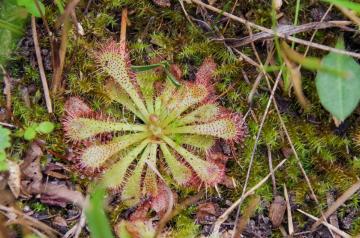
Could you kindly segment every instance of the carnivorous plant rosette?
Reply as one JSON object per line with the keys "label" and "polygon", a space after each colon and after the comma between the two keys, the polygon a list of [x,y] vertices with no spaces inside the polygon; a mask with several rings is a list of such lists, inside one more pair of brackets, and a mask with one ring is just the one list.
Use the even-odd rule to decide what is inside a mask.
{"label": "carnivorous plant rosette", "polygon": [[[77,156],[77,160],[83,171],[96,171],[103,168],[102,183],[111,190],[120,191],[123,200],[131,204],[138,202],[144,195],[156,196],[160,190],[158,180],[163,172],[170,173],[174,181],[182,186],[193,182],[195,178],[202,185],[215,185],[221,181],[224,175],[224,166],[220,166],[207,158],[211,157],[211,149],[219,138],[232,142],[238,142],[243,139],[245,132],[244,120],[240,114],[231,112],[217,105],[213,87],[212,75],[217,65],[209,58],[205,60],[196,74],[195,81],[182,81],[182,85],[177,87],[168,80],[163,82],[160,87],[152,81],[138,80],[135,74],[131,72],[130,63],[125,48],[114,42],[109,42],[95,55],[102,70],[113,78],[105,86],[107,95],[113,100],[134,114],[139,119],[132,123],[117,121],[93,111],[83,102],[77,98],[71,98],[66,107],[67,110],[63,124],[66,135],[75,145],[80,143],[84,146]],[[109,134],[111,139],[104,140],[94,139]]]}

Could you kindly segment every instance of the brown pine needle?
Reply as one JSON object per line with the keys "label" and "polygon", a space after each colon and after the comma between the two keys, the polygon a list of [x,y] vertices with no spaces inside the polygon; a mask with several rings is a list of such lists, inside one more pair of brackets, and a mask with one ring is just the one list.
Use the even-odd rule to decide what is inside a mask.
{"label": "brown pine needle", "polygon": [[124,8],[122,11],[121,19],[121,23],[120,38],[120,44],[124,44],[125,47],[126,41],[126,30],[127,26],[128,12],[127,8]]}
{"label": "brown pine needle", "polygon": [[[345,238],[350,238],[353,236],[351,236],[338,228],[326,222],[322,221],[321,223],[334,232],[340,235]],[[320,219],[314,216],[299,209],[297,209],[299,212],[316,221],[320,221]]]}
{"label": "brown pine needle", "polygon": [[300,44],[323,50],[346,55],[354,57],[360,59],[360,54],[358,53],[352,52],[345,50],[335,48],[320,44],[311,42],[281,33],[275,31],[271,29],[261,26],[249,21],[245,20],[245,19],[229,13],[217,8],[202,2],[199,0],[189,0],[192,2],[198,5],[208,9],[212,11],[227,17],[235,21],[239,22],[243,24],[247,24],[251,27],[258,30],[271,34],[275,36],[276,35],[281,38]]}
{"label": "brown pine needle", "polygon": [[31,18],[32,32],[34,44],[36,55],[37,60],[40,73],[40,76],[42,83],[45,99],[46,104],[48,113],[52,113],[53,112],[52,107],[51,100],[49,92],[48,84],[47,82],[43,64],[38,38],[36,26],[35,18],[33,15]]}
{"label": "brown pine needle", "polygon": [[294,228],[293,224],[291,208],[288,194],[287,189],[285,184],[283,185],[284,189],[284,194],[286,202],[287,210],[288,229],[289,234],[291,237],[294,233]]}
{"label": "brown pine needle", "polygon": [[342,205],[355,193],[360,189],[360,179],[358,182],[354,184],[341,195],[327,210],[324,214],[324,216],[312,226],[312,230],[315,230],[320,223],[321,223],[332,214]]}

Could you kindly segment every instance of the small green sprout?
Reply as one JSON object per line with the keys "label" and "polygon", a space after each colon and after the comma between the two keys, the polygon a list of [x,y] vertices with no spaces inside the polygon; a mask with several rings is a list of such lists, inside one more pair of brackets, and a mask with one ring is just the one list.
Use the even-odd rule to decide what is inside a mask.
{"label": "small green sprout", "polygon": [[29,141],[34,139],[37,135],[38,133],[43,134],[47,134],[51,133],[54,129],[54,124],[50,122],[46,121],[45,121],[38,124],[33,124],[28,127],[26,127],[23,133],[23,135],[24,139]]}

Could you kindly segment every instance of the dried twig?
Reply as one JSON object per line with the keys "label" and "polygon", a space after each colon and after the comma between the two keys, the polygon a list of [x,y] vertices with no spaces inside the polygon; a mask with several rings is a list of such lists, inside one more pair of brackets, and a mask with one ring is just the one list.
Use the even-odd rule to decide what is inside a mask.
{"label": "dried twig", "polygon": [[35,17],[33,15],[31,18],[32,31],[34,44],[36,55],[38,65],[40,73],[40,76],[42,83],[45,99],[46,104],[48,113],[52,113],[53,112],[52,107],[50,95],[45,73],[43,63],[40,49],[39,45],[37,32],[36,27]]}
{"label": "dried twig", "polygon": [[[326,222],[322,221],[321,223],[331,230],[340,235],[343,237],[347,238],[351,238],[353,236],[351,236],[338,228]],[[314,216],[299,209],[297,209],[299,212],[303,214],[316,221],[320,221],[320,219]]]}
{"label": "dried twig", "polygon": [[66,53],[67,43],[68,30],[70,25],[69,18],[64,19],[64,24],[62,30],[60,47],[58,53],[58,59],[54,62],[58,63],[54,65],[53,72],[54,70],[52,81],[52,93],[55,94],[60,86],[61,84],[62,75],[64,66]]}
{"label": "dried twig", "polygon": [[[338,228],[339,228],[339,224],[337,214],[335,211],[329,218],[330,224]],[[327,192],[326,196],[328,207],[330,207],[334,202],[334,197],[331,191]],[[336,234],[334,234],[334,238],[339,238],[342,237]]]}
{"label": "dried twig", "polygon": [[355,193],[360,189],[360,180],[354,184],[341,195],[327,210],[324,214],[324,216],[312,226],[312,230],[316,229],[316,227],[332,214],[343,204],[344,204],[346,200],[347,200]]}
{"label": "dried twig", "polygon": [[10,207],[4,206],[0,204],[0,211],[2,211],[9,219],[13,219],[17,220],[18,219],[22,219],[26,220],[29,224],[30,225],[37,228],[41,230],[51,237],[55,237],[55,235],[61,235],[61,234],[52,228],[36,219],[23,213],[12,207]]}
{"label": "dried twig", "polygon": [[[226,221],[226,220],[232,211],[240,205],[245,199],[246,198],[251,195],[260,187],[271,177],[271,173],[270,173],[266,176],[258,183],[253,187],[251,188],[236,201],[218,218],[214,225],[213,234],[218,234],[220,229],[221,224]],[[276,172],[287,160],[288,159],[284,159],[274,168],[273,172]]]}
{"label": "dried twig", "polygon": [[33,0],[37,9],[39,12],[43,21],[43,23],[47,32],[49,36],[50,41],[51,59],[53,69],[55,65],[55,46],[55,37],[51,30],[50,29],[49,25],[45,16],[44,13],[41,8],[38,1],[40,0]]}
{"label": "dried twig", "polygon": [[185,8],[183,0],[179,0],[179,2],[183,11],[185,15],[185,16],[192,26],[193,25],[195,24],[191,21],[191,19],[188,14]]}
{"label": "dried twig", "polygon": [[[238,3],[238,0],[235,0],[235,2],[231,10],[231,14],[233,14],[233,12],[234,12],[236,7]],[[230,22],[230,19],[228,19],[222,32],[224,34]]]}
{"label": "dried twig", "polygon": [[[63,237],[64,238],[69,238],[73,237],[74,238],[78,238],[80,236],[82,228],[85,226],[86,222],[85,210],[83,209],[81,213],[81,215],[78,223],[76,224],[68,231],[66,233]],[[85,203],[88,204],[89,197],[87,196],[85,200]]]}
{"label": "dried twig", "polygon": [[[312,22],[297,26],[289,25],[279,25],[277,29],[277,33],[283,34],[288,36],[293,35],[311,30],[316,30],[336,27],[341,28],[348,30],[352,30],[354,29],[345,28],[345,26],[350,25],[352,21],[335,21],[323,22]],[[221,41],[225,41],[230,46],[234,47],[238,47],[243,46],[255,41],[271,39],[275,35],[270,33],[264,32],[259,32],[251,36],[247,36],[239,39],[221,39]]]}
{"label": "dried twig", "polygon": [[16,128],[16,126],[8,123],[2,122],[0,122],[0,125],[11,128]]}
{"label": "dried twig", "polygon": [[121,19],[121,23],[120,38],[120,44],[123,44],[125,47],[126,41],[126,34],[127,22],[127,18],[128,12],[127,8],[124,8],[122,11]]}
{"label": "dried twig", "polygon": [[273,190],[273,195],[275,198],[277,191],[276,187],[276,183],[275,174],[273,172],[273,164],[272,157],[271,148],[269,144],[265,145],[267,146],[268,157],[269,169],[271,174]]}
{"label": "dried twig", "polygon": [[315,48],[340,54],[348,55],[360,59],[360,54],[358,53],[352,52],[345,50],[335,48],[320,44],[304,40],[291,36],[289,36],[283,33],[279,33],[275,31],[265,27],[256,24],[246,20],[245,19],[226,12],[222,10],[204,3],[199,0],[192,0],[190,1],[208,9],[212,11],[230,18],[231,19],[239,22],[243,24],[247,24],[251,27],[258,30],[271,34],[274,36],[277,35],[278,37],[286,39],[296,43],[306,45]]}
{"label": "dried twig", "polygon": [[56,93],[61,84],[62,76],[64,67],[66,52],[68,31],[70,27],[70,20],[69,20],[72,13],[73,13],[76,6],[80,1],[81,0],[71,0],[67,5],[62,16],[59,19],[56,24],[58,27],[63,24],[61,35],[61,41],[57,60],[56,58],[54,66],[53,70],[54,70],[52,81],[52,93]]}
{"label": "dried twig", "polygon": [[[274,85],[269,99],[265,110],[256,136],[254,145],[252,151],[248,168],[244,185],[243,186],[242,196],[245,194],[250,176],[251,171],[253,163],[255,157],[255,153],[257,148],[258,141],[259,141],[263,126],[269,110],[271,105],[272,100],[273,98],[282,74],[281,70],[278,75]],[[239,203],[234,229],[235,231],[236,229],[236,228],[240,212],[240,209],[241,203]]]}
{"label": "dried twig", "polygon": [[292,236],[294,232],[294,228],[293,224],[291,208],[288,194],[287,189],[285,184],[283,185],[284,189],[284,194],[286,202],[287,209],[287,213],[288,229],[289,235]]}
{"label": "dried twig", "polygon": [[[284,131],[288,141],[294,154],[301,171],[306,181],[311,193],[315,200],[318,205],[320,206],[319,202],[316,195],[315,194],[310,181],[304,169],[293,144],[291,139],[284,122],[282,118],[275,98],[273,98],[274,106],[275,108],[282,127]],[[260,70],[264,71],[263,73],[265,77],[269,91],[271,88],[269,78],[270,77],[265,71],[263,65],[255,47],[254,43],[252,41],[252,46],[258,61],[259,61],[260,67],[261,65]],[[252,30],[247,24],[250,35],[252,34]],[[329,7],[328,11],[324,14],[326,14],[330,11],[331,7]],[[324,216],[322,211],[320,207],[320,211],[322,215],[323,216]],[[333,235],[331,230],[328,231]],[[320,20],[324,20],[324,16],[323,18]],[[310,39],[313,40],[313,37]],[[307,51],[310,48],[308,47]]]}

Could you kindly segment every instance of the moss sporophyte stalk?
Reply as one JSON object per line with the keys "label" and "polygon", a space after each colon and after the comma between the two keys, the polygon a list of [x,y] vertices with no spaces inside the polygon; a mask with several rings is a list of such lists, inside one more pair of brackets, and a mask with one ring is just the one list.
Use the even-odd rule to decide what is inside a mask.
{"label": "moss sporophyte stalk", "polygon": [[163,81],[139,80],[131,70],[128,55],[124,46],[111,41],[104,45],[96,54],[96,60],[103,72],[112,78],[105,85],[106,94],[115,102],[120,104],[138,118],[132,123],[117,121],[101,113],[93,111],[87,104],[77,97],[69,98],[65,106],[66,112],[63,121],[63,127],[67,137],[77,149],[76,160],[80,173],[95,173],[99,171],[104,171],[101,175],[101,183],[110,190],[121,192],[121,199],[130,205],[137,203],[144,196],[156,197],[160,191],[161,173],[170,174],[172,178],[177,184],[184,185],[197,183],[209,186],[213,186],[220,182],[224,175],[224,166],[220,166],[212,160],[212,149],[217,139],[222,139],[232,143],[238,143],[244,138],[245,126],[241,114],[231,112],[217,104],[213,86],[212,75],[217,65],[210,57],[205,60],[196,74],[195,81],[181,81],[181,86],[177,87],[169,81]]}

